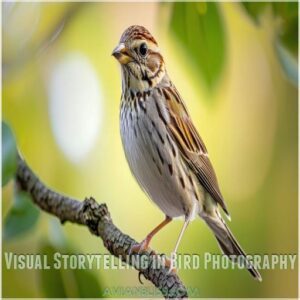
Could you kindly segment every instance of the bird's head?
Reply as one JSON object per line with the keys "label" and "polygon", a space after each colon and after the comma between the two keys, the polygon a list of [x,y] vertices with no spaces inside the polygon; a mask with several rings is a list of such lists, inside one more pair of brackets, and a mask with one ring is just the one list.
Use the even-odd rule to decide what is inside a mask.
{"label": "bird's head", "polygon": [[155,86],[161,81],[165,74],[165,66],[164,61],[159,49],[156,41],[147,29],[138,25],[128,27],[122,35],[119,43],[112,53],[112,55],[121,63],[123,82],[123,90],[125,83],[125,88],[129,88],[137,90],[146,90]]}

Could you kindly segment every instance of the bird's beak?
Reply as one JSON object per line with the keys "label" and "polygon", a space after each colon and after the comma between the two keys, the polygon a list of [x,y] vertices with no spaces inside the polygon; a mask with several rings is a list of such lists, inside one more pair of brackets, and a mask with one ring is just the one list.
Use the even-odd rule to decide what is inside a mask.
{"label": "bird's beak", "polygon": [[130,55],[129,56],[128,49],[126,47],[123,43],[121,43],[113,50],[112,55],[123,65],[124,65],[132,61],[133,60]]}

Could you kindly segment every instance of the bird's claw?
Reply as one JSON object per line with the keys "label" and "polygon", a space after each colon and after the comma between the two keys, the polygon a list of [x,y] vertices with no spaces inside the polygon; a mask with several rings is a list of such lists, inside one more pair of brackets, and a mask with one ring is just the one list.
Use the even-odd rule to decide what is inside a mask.
{"label": "bird's claw", "polygon": [[[128,251],[129,255],[140,255],[144,253],[146,253],[150,251],[150,248],[146,240],[143,240],[142,242],[135,244],[132,245]],[[175,266],[174,268],[173,262],[174,262],[172,258],[171,259],[165,256],[163,257],[164,263],[164,267],[169,269],[169,273],[177,273],[177,270]],[[156,255],[162,257],[161,256],[157,254],[154,250],[151,250],[150,255]]]}
{"label": "bird's claw", "polygon": [[[143,252],[147,252],[150,249],[147,242],[144,239],[142,242],[135,244],[133,244],[130,248],[128,252],[129,252],[129,256],[130,255],[138,254],[139,255],[143,253]],[[152,255],[152,252],[151,253]]]}

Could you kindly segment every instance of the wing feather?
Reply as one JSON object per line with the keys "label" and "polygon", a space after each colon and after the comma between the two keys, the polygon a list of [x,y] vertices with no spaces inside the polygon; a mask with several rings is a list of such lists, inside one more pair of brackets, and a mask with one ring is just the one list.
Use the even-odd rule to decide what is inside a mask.
{"label": "wing feather", "polygon": [[216,175],[208,156],[207,150],[203,141],[197,131],[177,91],[170,93],[167,89],[163,94],[168,96],[166,101],[170,117],[170,121],[167,125],[169,132],[176,142],[180,150],[182,156],[196,175],[199,181],[216,202],[218,202],[228,216],[229,214],[219,187]]}

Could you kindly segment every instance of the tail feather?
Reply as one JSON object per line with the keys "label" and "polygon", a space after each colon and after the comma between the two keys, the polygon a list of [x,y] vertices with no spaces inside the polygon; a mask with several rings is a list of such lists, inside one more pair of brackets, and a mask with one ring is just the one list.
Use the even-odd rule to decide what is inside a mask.
{"label": "tail feather", "polygon": [[214,234],[223,253],[229,257],[233,261],[234,261],[231,255],[242,256],[247,264],[247,269],[256,280],[262,281],[261,276],[257,269],[251,264],[249,260],[247,260],[245,252],[242,249],[225,223],[221,216],[201,216],[212,230]]}

